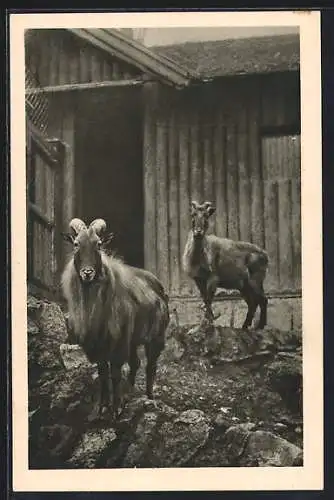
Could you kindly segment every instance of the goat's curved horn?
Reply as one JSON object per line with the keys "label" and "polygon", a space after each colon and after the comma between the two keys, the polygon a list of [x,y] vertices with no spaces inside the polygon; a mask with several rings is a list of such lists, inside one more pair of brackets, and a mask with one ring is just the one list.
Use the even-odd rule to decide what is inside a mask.
{"label": "goat's curved horn", "polygon": [[205,201],[203,205],[205,209],[207,209],[213,206],[212,202],[209,201]]}
{"label": "goat's curved horn", "polygon": [[191,207],[195,209],[198,207],[198,202],[194,200],[192,201],[191,202]]}
{"label": "goat's curved horn", "polygon": [[106,222],[102,219],[95,219],[95,220],[91,222],[90,227],[91,228],[98,234],[99,234],[106,230]]}
{"label": "goat's curved horn", "polygon": [[82,220],[78,218],[75,218],[71,220],[69,224],[70,229],[77,234],[83,229],[86,229],[86,225]]}

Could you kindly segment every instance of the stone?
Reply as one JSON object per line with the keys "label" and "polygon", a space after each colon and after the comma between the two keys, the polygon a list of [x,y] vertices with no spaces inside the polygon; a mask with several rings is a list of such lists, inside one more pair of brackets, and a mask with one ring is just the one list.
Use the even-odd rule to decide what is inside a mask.
{"label": "stone", "polygon": [[38,323],[41,330],[44,336],[51,337],[60,343],[65,343],[67,338],[67,329],[65,320],[64,315],[59,305],[53,302],[49,303],[44,302],[39,314]]}
{"label": "stone", "polygon": [[68,370],[70,369],[77,368],[80,366],[92,366],[81,347],[75,344],[62,344],[59,346],[61,358],[65,368]]}
{"label": "stone", "polygon": [[304,452],[300,451],[293,461],[292,466],[303,466],[303,453]]}
{"label": "stone", "polygon": [[258,467],[268,467],[272,466],[277,467],[287,467],[292,466],[295,460],[301,454],[301,449],[288,441],[270,432],[258,430],[253,432],[252,432],[246,445],[239,464],[241,466],[247,466],[252,465],[256,462]]}
{"label": "stone", "polygon": [[33,335],[29,336],[28,341],[28,350],[29,352],[28,357],[29,363],[34,371],[35,368],[36,373],[41,370],[48,370],[61,369],[63,366],[59,350],[59,342],[50,336],[45,337],[42,333],[41,335]]}
{"label": "stone", "polygon": [[[296,353],[301,344],[294,332],[279,332],[272,328],[257,332],[219,326],[218,319],[212,331],[204,321],[180,326],[175,323],[158,364],[158,381],[155,393],[157,399],[151,401],[145,394],[145,363],[139,368],[135,386],[128,396],[117,422],[111,417],[96,419],[100,386],[96,366],[89,363],[83,351],[76,345],[69,345],[66,317],[58,305],[43,301],[31,300],[28,310],[29,396],[29,466],[36,468],[167,467],[203,467],[258,466],[262,464],[300,466],[303,462],[302,450],[295,444],[302,445],[302,418],[289,410],[281,399],[277,390],[285,397],[286,388],[294,388],[286,382],[301,373],[301,353]],[[259,357],[261,371],[242,361],[248,357]],[[272,349],[269,360],[257,355],[266,348]],[[277,440],[276,432],[296,444]],[[301,382],[291,394],[300,396]],[[123,377],[127,375],[128,365],[121,368]],[[219,363],[213,366],[213,352]],[[143,360],[144,349],[139,350],[139,357]],[[289,423],[284,422],[284,415],[293,420]],[[264,373],[268,384],[264,384]],[[261,435],[259,427],[262,420]]]}
{"label": "stone", "polygon": [[138,423],[135,433],[134,439],[128,448],[123,464],[124,467],[144,467],[152,464],[150,459],[151,453],[151,441],[154,435],[156,429],[158,417],[156,413],[152,412],[146,412],[142,417]]}
{"label": "stone", "polygon": [[248,439],[251,434],[252,430],[255,428],[255,424],[250,422],[230,426],[225,433],[224,442],[225,454],[228,456],[231,466],[235,466],[238,465],[238,460],[242,455]]}
{"label": "stone", "polygon": [[68,425],[60,424],[51,424],[53,425],[38,426],[38,434],[35,440],[35,447],[33,457],[30,453],[29,463],[29,467],[34,468],[45,468],[58,466],[64,462],[70,455],[74,447],[78,436],[74,429]]}
{"label": "stone", "polygon": [[300,414],[302,410],[302,357],[296,354],[288,357],[282,358],[270,364],[267,370],[266,376],[266,380],[270,387],[279,394],[290,411],[294,413]]}
{"label": "stone", "polygon": [[195,409],[191,409],[189,410],[183,411],[175,420],[175,422],[180,422],[188,424],[195,424],[201,422],[206,421],[206,418],[204,412],[200,410]]}
{"label": "stone", "polygon": [[281,431],[286,430],[288,428],[286,424],[279,422],[278,422],[274,424],[273,427],[274,430]]}
{"label": "stone", "polygon": [[209,438],[210,426],[204,419],[195,423],[186,424],[180,421],[176,418],[173,422],[166,422],[161,426],[160,430],[158,443],[154,451],[154,456],[160,460],[160,466],[167,467],[176,467],[185,466],[198,452],[207,442]]}
{"label": "stone", "polygon": [[38,318],[40,312],[43,306],[43,301],[40,300],[33,296],[29,295],[27,299],[27,311],[28,317],[34,320]]}
{"label": "stone", "polygon": [[105,429],[95,429],[89,430],[83,434],[78,445],[71,456],[67,461],[67,464],[77,468],[94,468],[98,466],[99,460],[104,452],[106,452],[111,445],[116,441],[117,437],[115,430],[112,428]]}
{"label": "stone", "polygon": [[216,416],[216,417],[214,421],[214,425],[221,431],[225,432],[231,425],[231,418],[230,418],[224,414],[220,413]]}
{"label": "stone", "polygon": [[165,352],[164,351],[165,358],[170,359],[179,360],[181,359],[183,355],[185,350],[180,343],[174,337],[170,337],[167,341],[166,343]]}
{"label": "stone", "polygon": [[36,322],[28,317],[27,326],[28,334],[28,338],[29,336],[38,335],[40,332],[40,330]]}

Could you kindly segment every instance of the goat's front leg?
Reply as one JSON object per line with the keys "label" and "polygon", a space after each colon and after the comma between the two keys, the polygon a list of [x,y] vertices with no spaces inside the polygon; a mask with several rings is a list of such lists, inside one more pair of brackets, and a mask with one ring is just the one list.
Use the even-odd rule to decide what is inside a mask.
{"label": "goat's front leg", "polygon": [[110,403],[109,384],[109,369],[107,361],[103,361],[98,363],[97,368],[98,366],[98,371],[100,386],[100,392],[99,413],[100,416],[107,412]]}
{"label": "goat's front leg", "polygon": [[212,310],[212,304],[218,285],[219,279],[216,275],[211,275],[208,280],[207,283],[207,301],[210,306],[210,310],[212,317],[212,319],[216,319],[221,315],[214,316]]}
{"label": "goat's front leg", "polygon": [[204,304],[206,317],[211,320],[214,318],[213,312],[211,307],[211,303],[208,299],[207,284],[207,279],[203,278],[196,278],[198,277],[194,278],[195,283],[199,291]]}
{"label": "goat's front leg", "polygon": [[121,395],[121,387],[122,371],[122,367],[123,366],[118,363],[113,362],[111,365],[111,376],[113,391],[113,413],[114,419],[117,419],[119,415],[120,411]]}

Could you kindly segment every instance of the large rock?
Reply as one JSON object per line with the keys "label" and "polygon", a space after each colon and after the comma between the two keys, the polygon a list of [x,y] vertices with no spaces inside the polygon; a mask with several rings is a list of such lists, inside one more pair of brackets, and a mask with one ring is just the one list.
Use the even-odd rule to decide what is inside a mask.
{"label": "large rock", "polygon": [[129,446],[123,464],[124,467],[178,467],[186,465],[189,461],[206,443],[209,437],[210,426],[208,420],[203,412],[195,409],[182,412],[173,418],[170,417],[176,413],[173,410],[162,407],[167,413],[161,412],[161,409],[157,412],[152,411],[144,413],[138,422],[132,441]]}
{"label": "large rock", "polygon": [[289,356],[280,356],[275,362],[271,363],[267,370],[266,379],[270,387],[279,394],[289,409],[292,413],[301,414],[302,410],[302,355],[289,353]]}
{"label": "large rock", "polygon": [[38,425],[38,414],[35,421],[30,426],[30,442],[29,465],[30,468],[57,468],[68,459],[73,451],[75,444],[79,437],[78,431],[77,431],[72,427],[64,424]]}
{"label": "large rock", "polygon": [[158,447],[159,457],[163,456],[161,466],[166,467],[178,467],[185,466],[194,455],[205,445],[209,438],[210,426],[204,413],[199,410],[188,410],[175,419],[171,422],[167,422],[163,424],[160,430],[161,441]]}
{"label": "large rock", "polygon": [[44,370],[62,369],[62,361],[59,350],[60,344],[66,342],[67,338],[67,330],[64,316],[61,309],[56,303],[43,302],[30,297],[28,301],[28,350],[29,354],[28,358],[29,362],[30,373],[34,378],[34,372],[39,373]]}
{"label": "large rock", "polygon": [[115,431],[112,427],[108,429],[95,429],[89,430],[82,435],[79,443],[72,455],[67,461],[67,465],[78,468],[97,468],[103,459],[103,454],[107,452],[117,438]]}
{"label": "large rock", "polygon": [[[154,391],[157,399],[152,401],[145,396],[145,363],[139,368],[134,390],[122,379],[124,409],[116,423],[111,419],[96,420],[99,385],[96,366],[90,364],[82,350],[76,345],[71,345],[65,316],[57,304],[30,298],[28,305],[29,391],[29,463],[32,468],[163,467],[261,466],[301,465],[303,460],[302,449],[295,445],[302,441],[302,435],[298,433],[298,443],[293,436],[297,433],[296,418],[290,426],[291,407],[281,400],[288,387],[292,395],[301,394],[301,373],[300,338],[294,332],[283,334],[277,331],[247,332],[227,327],[213,327],[204,321],[187,327],[178,327],[177,322],[170,328],[165,349],[159,359]],[[144,360],[143,349],[139,353],[140,358]],[[302,428],[302,422],[297,421],[298,428]],[[128,370],[123,370],[124,377]]]}
{"label": "large rock", "polygon": [[152,442],[156,434],[156,429],[158,421],[158,415],[154,412],[145,412],[139,420],[134,433],[132,440],[127,450],[123,463],[123,467],[145,467],[154,466],[154,450],[152,444]]}
{"label": "large rock", "polygon": [[301,453],[301,449],[293,444],[269,432],[257,430],[257,431],[251,433],[249,437],[241,458],[239,462],[239,466],[280,467],[289,467],[295,465],[301,465],[302,460]]}
{"label": "large rock", "polygon": [[273,329],[266,329],[259,331],[245,330],[228,327],[223,327],[219,325],[213,325],[204,320],[200,324],[192,327],[175,329],[173,331],[173,335],[182,345],[185,349],[185,357],[203,356],[207,356],[216,362],[225,362],[238,361],[253,355],[258,355],[265,352],[273,355],[282,349],[295,351],[301,344],[301,336],[300,332],[283,332]]}
{"label": "large rock", "polygon": [[82,366],[88,367],[92,366],[84,352],[80,346],[75,344],[62,344],[59,346],[62,362],[64,367],[68,370]]}

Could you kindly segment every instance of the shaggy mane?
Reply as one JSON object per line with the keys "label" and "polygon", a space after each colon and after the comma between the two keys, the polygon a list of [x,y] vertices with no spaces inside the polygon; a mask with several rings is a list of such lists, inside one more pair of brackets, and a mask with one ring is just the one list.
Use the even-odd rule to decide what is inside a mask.
{"label": "shaggy mane", "polygon": [[132,335],[136,336],[138,343],[142,343],[153,335],[155,329],[160,332],[163,324],[167,326],[168,308],[166,298],[155,291],[147,280],[135,273],[135,269],[125,264],[120,257],[101,252],[102,262],[102,270],[100,278],[87,286],[82,284],[74,266],[74,260],[72,256],[65,269],[62,278],[62,284],[63,292],[68,304],[69,313],[73,323],[74,332],[79,344],[86,346],[94,345],[94,349],[101,355],[110,356],[113,349],[120,339],[124,339],[127,353]]}

